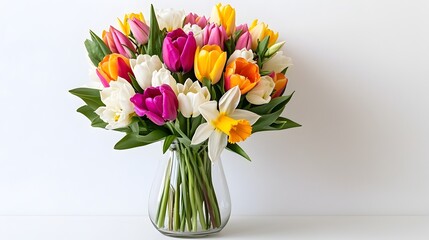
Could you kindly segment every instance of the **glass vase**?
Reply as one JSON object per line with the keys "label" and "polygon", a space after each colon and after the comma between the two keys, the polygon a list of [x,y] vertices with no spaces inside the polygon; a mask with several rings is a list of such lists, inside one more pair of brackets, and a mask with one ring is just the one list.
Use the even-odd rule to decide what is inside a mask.
{"label": "glass vase", "polygon": [[171,144],[166,156],[161,162],[151,189],[149,200],[149,216],[154,226],[164,235],[176,237],[195,237],[204,236],[218,232],[223,229],[229,219],[231,211],[231,202],[228,188],[222,165],[220,160],[214,163],[211,162],[208,156],[207,145],[201,145],[196,147],[183,144],[176,141]]}

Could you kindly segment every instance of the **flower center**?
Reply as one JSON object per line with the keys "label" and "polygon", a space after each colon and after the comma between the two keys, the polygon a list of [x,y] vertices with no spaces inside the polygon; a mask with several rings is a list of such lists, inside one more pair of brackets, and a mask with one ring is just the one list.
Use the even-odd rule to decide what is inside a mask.
{"label": "flower center", "polygon": [[114,117],[114,121],[117,122],[119,120],[120,116],[120,114],[116,113]]}
{"label": "flower center", "polygon": [[238,142],[243,141],[248,137],[251,135],[252,129],[252,128],[249,121],[242,119],[237,120],[229,117],[227,116],[223,113],[221,113],[217,119],[213,121],[215,128],[228,135],[228,140],[230,143],[234,143]]}

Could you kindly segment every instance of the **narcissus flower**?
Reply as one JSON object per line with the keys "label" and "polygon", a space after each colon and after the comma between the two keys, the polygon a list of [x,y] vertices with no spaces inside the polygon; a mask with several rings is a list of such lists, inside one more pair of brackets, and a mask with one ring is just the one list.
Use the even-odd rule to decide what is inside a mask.
{"label": "narcissus flower", "polygon": [[266,104],[270,102],[271,98],[271,94],[273,91],[275,84],[273,80],[270,76],[263,76],[255,87],[246,94],[246,98],[251,104],[258,105]]}
{"label": "narcissus flower", "polygon": [[101,101],[106,105],[98,108],[95,113],[99,115],[102,120],[109,124],[105,127],[108,129],[113,129],[122,128],[127,126],[131,123],[131,118],[134,114],[134,110],[133,105],[129,100],[135,93],[133,88],[129,82],[124,79],[119,77],[116,81],[112,82],[109,88],[104,88],[100,93]]}
{"label": "narcissus flower", "polygon": [[212,12],[210,20],[210,22],[216,23],[218,25],[224,26],[225,29],[228,36],[230,36],[234,33],[235,29],[235,18],[236,12],[235,14],[235,9],[230,6],[229,4],[225,5],[220,4],[219,2],[218,4],[214,6]]}
{"label": "narcissus flower", "polygon": [[227,53],[222,51],[220,47],[216,45],[207,45],[201,48],[198,47],[195,55],[194,64],[194,68],[195,74],[198,80],[202,81],[205,79],[209,79],[212,84],[216,84],[220,79],[222,75],[223,70],[226,61]]}
{"label": "narcissus flower", "polygon": [[157,87],[150,87],[145,90],[143,94],[138,93],[133,96],[130,100],[134,105],[135,112],[139,116],[147,116],[151,121],[160,126],[164,125],[166,121],[170,121],[175,120],[177,116],[178,102],[177,98],[170,86],[165,84]]}
{"label": "narcissus flower", "polygon": [[122,77],[128,81],[130,81],[129,73],[133,74],[130,66],[129,59],[117,53],[106,55],[103,59],[99,64],[96,72],[100,80],[104,87],[109,87],[109,83],[116,80],[118,77]]}
{"label": "narcissus flower", "polygon": [[193,82],[189,77],[184,84],[177,84],[178,93],[179,109],[183,116],[187,118],[193,117],[197,117],[200,115],[199,106],[204,103],[210,101],[210,94],[207,87],[202,87],[198,81]]}
{"label": "narcissus flower", "polygon": [[256,85],[260,80],[260,75],[258,66],[255,64],[250,62],[243,58],[239,57],[233,61],[226,67],[224,76],[225,84],[225,90],[228,90],[238,85],[242,95],[246,93],[256,86]]}
{"label": "narcissus flower", "polygon": [[135,13],[125,14],[122,22],[118,17],[118,24],[125,35],[129,36],[131,31],[129,23],[129,19],[130,20],[135,18],[144,23],[146,23],[143,15],[140,11],[140,13]]}
{"label": "narcissus flower", "polygon": [[206,122],[198,126],[190,144],[195,145],[202,143],[208,138],[208,147],[209,157],[212,162],[218,161],[222,151],[227,145],[227,141],[233,144],[244,140],[250,136],[252,132],[252,125],[258,120],[260,116],[250,111],[240,109],[236,109],[240,100],[241,95],[238,87],[234,87],[225,93],[219,100],[219,104],[215,101],[210,101],[203,104],[199,107],[199,109]]}
{"label": "narcissus flower", "polygon": [[118,53],[130,59],[132,55],[136,50],[134,45],[123,33],[111,26],[110,25],[109,31],[103,31],[102,36],[103,40],[105,43],[113,53]]}
{"label": "narcissus flower", "polygon": [[164,40],[162,48],[162,54],[164,62],[168,69],[174,72],[187,72],[191,70],[193,66],[195,53],[197,46],[196,41],[194,37],[192,31],[187,34],[180,28],[168,33]]}
{"label": "narcissus flower", "polygon": [[254,20],[249,28],[249,31],[252,37],[252,50],[256,50],[258,44],[258,40],[261,41],[266,37],[269,36],[270,38],[268,43],[268,47],[270,47],[275,44],[278,38],[278,32],[274,32],[273,30],[269,29],[267,24],[263,22],[258,22],[258,20]]}

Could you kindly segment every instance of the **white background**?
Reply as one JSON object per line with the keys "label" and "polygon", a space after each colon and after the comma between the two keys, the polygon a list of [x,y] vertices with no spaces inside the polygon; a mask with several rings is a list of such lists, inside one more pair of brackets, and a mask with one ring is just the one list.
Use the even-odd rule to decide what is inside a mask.
{"label": "white background", "polygon": [[[233,202],[233,214],[256,215],[423,215],[429,214],[429,7],[429,1],[308,1],[237,1],[230,0],[237,12],[237,23],[249,23],[256,17],[280,32],[280,39],[287,41],[284,51],[294,59],[295,66],[289,70],[288,92],[297,91],[284,114],[304,126],[288,131],[256,134],[242,145],[254,160],[250,163],[226,151],[222,156]],[[88,28],[100,33],[111,24],[116,26],[116,18],[130,11],[142,11],[148,19],[150,2],[105,0],[91,1],[10,1],[0,0],[0,215],[141,215],[147,213],[147,198],[158,160],[162,157],[160,144],[126,151],[114,151],[113,146],[122,134],[91,128],[87,119],[75,112],[82,102],[67,92],[88,82],[89,62],[82,42],[89,37]],[[174,7],[209,15],[216,1],[196,1],[186,4],[181,1],[156,1],[156,8]]]}

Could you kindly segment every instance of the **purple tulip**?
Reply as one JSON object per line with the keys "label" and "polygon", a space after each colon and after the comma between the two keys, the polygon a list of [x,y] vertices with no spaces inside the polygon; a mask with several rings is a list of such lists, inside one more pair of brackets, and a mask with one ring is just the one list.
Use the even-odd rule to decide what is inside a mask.
{"label": "purple tulip", "polygon": [[136,52],[136,50],[133,44],[123,33],[111,26],[110,25],[109,31],[104,31],[103,34],[103,40],[109,48],[113,53],[118,53],[128,58],[131,58],[132,54],[132,53]]}
{"label": "purple tulip", "polygon": [[163,45],[162,54],[164,62],[168,69],[175,73],[180,71],[185,72],[189,72],[193,67],[194,61],[194,57],[197,46],[195,38],[192,32],[190,32],[187,34],[180,28],[168,33],[164,40]]}
{"label": "purple tulip", "polygon": [[136,18],[132,18],[134,19],[129,19],[128,21],[130,28],[131,31],[136,40],[139,45],[143,45],[147,43],[149,38],[149,26],[145,24],[145,23]]}
{"label": "purple tulip", "polygon": [[208,24],[208,20],[205,16],[201,16],[201,17],[194,13],[190,13],[185,17],[184,24],[185,25],[189,23],[192,25],[196,24],[197,25],[202,28],[203,28]]}
{"label": "purple tulip", "polygon": [[222,26],[217,26],[216,24],[212,23],[205,27],[203,32],[202,35],[203,41],[203,45],[216,45],[220,46],[223,51],[224,49],[224,44],[227,37],[226,31],[224,27]]}
{"label": "purple tulip", "polygon": [[134,105],[134,110],[138,116],[147,116],[151,121],[160,126],[164,125],[166,121],[171,121],[176,119],[177,115],[178,104],[178,100],[172,88],[168,84],[164,84],[157,87],[150,87],[145,90],[143,94],[137,92],[130,100]]}

